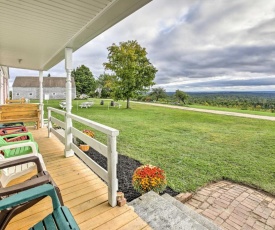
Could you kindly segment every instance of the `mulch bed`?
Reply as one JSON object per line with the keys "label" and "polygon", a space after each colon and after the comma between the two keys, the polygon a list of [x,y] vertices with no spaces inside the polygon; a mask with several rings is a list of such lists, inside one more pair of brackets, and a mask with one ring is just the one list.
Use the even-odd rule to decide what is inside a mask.
{"label": "mulch bed", "polygon": [[[141,194],[135,191],[132,185],[132,176],[136,168],[142,165],[140,162],[126,156],[119,154],[118,157],[117,173],[118,183],[118,191],[123,191],[124,195],[127,200],[127,202],[129,202],[141,196]],[[106,170],[107,170],[107,158],[99,153],[95,150],[92,148],[90,148],[89,151],[85,152],[88,156],[96,162],[102,167]],[[163,193],[167,193],[171,195],[171,196],[175,196],[179,194],[180,193],[176,192],[169,187],[167,187]]]}

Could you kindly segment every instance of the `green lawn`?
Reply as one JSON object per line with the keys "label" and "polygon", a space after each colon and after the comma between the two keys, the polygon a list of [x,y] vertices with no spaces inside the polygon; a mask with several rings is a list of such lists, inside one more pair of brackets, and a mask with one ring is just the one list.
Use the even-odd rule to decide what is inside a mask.
{"label": "green lawn", "polygon": [[[96,100],[96,104],[89,109],[81,108],[77,109],[77,101],[73,101],[73,113],[120,130],[117,146],[119,153],[129,156],[138,160],[145,164],[153,164],[159,166],[165,170],[167,174],[169,186],[178,192],[194,191],[212,181],[219,180],[224,178],[243,183],[255,186],[271,193],[275,195],[275,127],[274,122],[261,120],[217,115],[173,109],[140,104],[131,104],[132,109],[125,109],[125,103],[121,102],[122,108],[108,108],[106,101],[104,106],[99,105],[99,100]],[[50,101],[48,105],[58,108],[58,101]],[[96,132],[96,138],[106,141],[106,138]]]}

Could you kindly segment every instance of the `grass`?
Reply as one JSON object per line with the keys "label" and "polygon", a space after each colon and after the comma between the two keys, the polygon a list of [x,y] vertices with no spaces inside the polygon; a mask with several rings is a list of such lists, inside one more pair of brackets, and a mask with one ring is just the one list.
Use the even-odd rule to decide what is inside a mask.
{"label": "grass", "polygon": [[[122,108],[108,108],[106,101],[104,106],[100,105],[98,99],[95,105],[89,109],[81,108],[77,109],[77,101],[73,101],[73,113],[120,130],[117,144],[118,152],[124,155],[129,156],[146,164],[152,164],[160,167],[166,171],[168,180],[168,185],[175,190],[179,192],[194,191],[212,181],[220,180],[225,178],[234,181],[257,187],[275,195],[275,127],[274,122],[270,121],[210,114],[151,106],[142,104],[131,104],[132,109],[125,109],[125,103],[121,102]],[[58,101],[50,101],[48,105],[58,108]],[[96,132],[96,138],[104,141],[107,139]]]}

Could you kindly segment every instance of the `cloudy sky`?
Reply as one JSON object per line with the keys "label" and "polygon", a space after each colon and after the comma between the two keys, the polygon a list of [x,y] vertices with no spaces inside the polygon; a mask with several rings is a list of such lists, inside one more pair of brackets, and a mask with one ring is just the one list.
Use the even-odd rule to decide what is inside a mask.
{"label": "cloudy sky", "polygon": [[[169,91],[180,89],[184,91],[224,91],[275,90],[275,0],[269,0],[175,0],[155,0],[99,36],[75,52],[73,58],[75,68],[83,64],[89,67],[96,78],[105,71],[102,64],[107,61],[107,47],[113,43],[117,44],[122,41],[137,40],[140,45],[146,48],[150,61],[158,70],[155,80],[155,87],[162,87]],[[64,61],[44,73],[45,77],[49,73],[53,76],[65,76]],[[11,83],[16,76],[25,75],[38,75],[37,71],[30,71],[15,69],[10,69]]]}

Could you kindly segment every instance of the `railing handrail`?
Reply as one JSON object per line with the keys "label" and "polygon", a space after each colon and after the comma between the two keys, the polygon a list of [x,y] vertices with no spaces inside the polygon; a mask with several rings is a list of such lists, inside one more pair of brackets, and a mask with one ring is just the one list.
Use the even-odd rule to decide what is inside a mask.
{"label": "railing handrail", "polygon": [[61,115],[65,115],[66,113],[66,111],[63,111],[52,107],[48,107],[47,109],[57,113]]}
{"label": "railing handrail", "polygon": [[67,114],[67,116],[79,122],[95,129],[108,135],[114,136],[118,136],[119,135],[119,131],[115,129],[101,124],[90,120],[79,116],[77,115],[71,114]]}
{"label": "railing handrail", "polygon": [[[49,138],[51,132],[57,133],[52,127],[52,122],[62,125],[65,129],[64,136],[65,141],[65,135],[71,135],[78,138],[83,141],[90,145],[93,145],[94,149],[107,158],[107,171],[105,170],[94,161],[90,158],[73,143],[72,142],[68,145],[71,150],[76,154],[99,176],[108,183],[108,196],[109,204],[114,207],[117,203],[116,198],[116,193],[118,188],[117,173],[117,167],[118,155],[116,149],[116,138],[119,134],[118,130],[107,126],[73,114],[54,108],[48,106],[48,126]],[[51,112],[55,112],[64,116],[71,119],[81,123],[90,127],[107,135],[107,145],[106,145],[84,134],[73,126],[69,127],[66,125],[64,126],[62,121],[56,118],[51,116]],[[58,132],[59,137],[62,135]]]}

